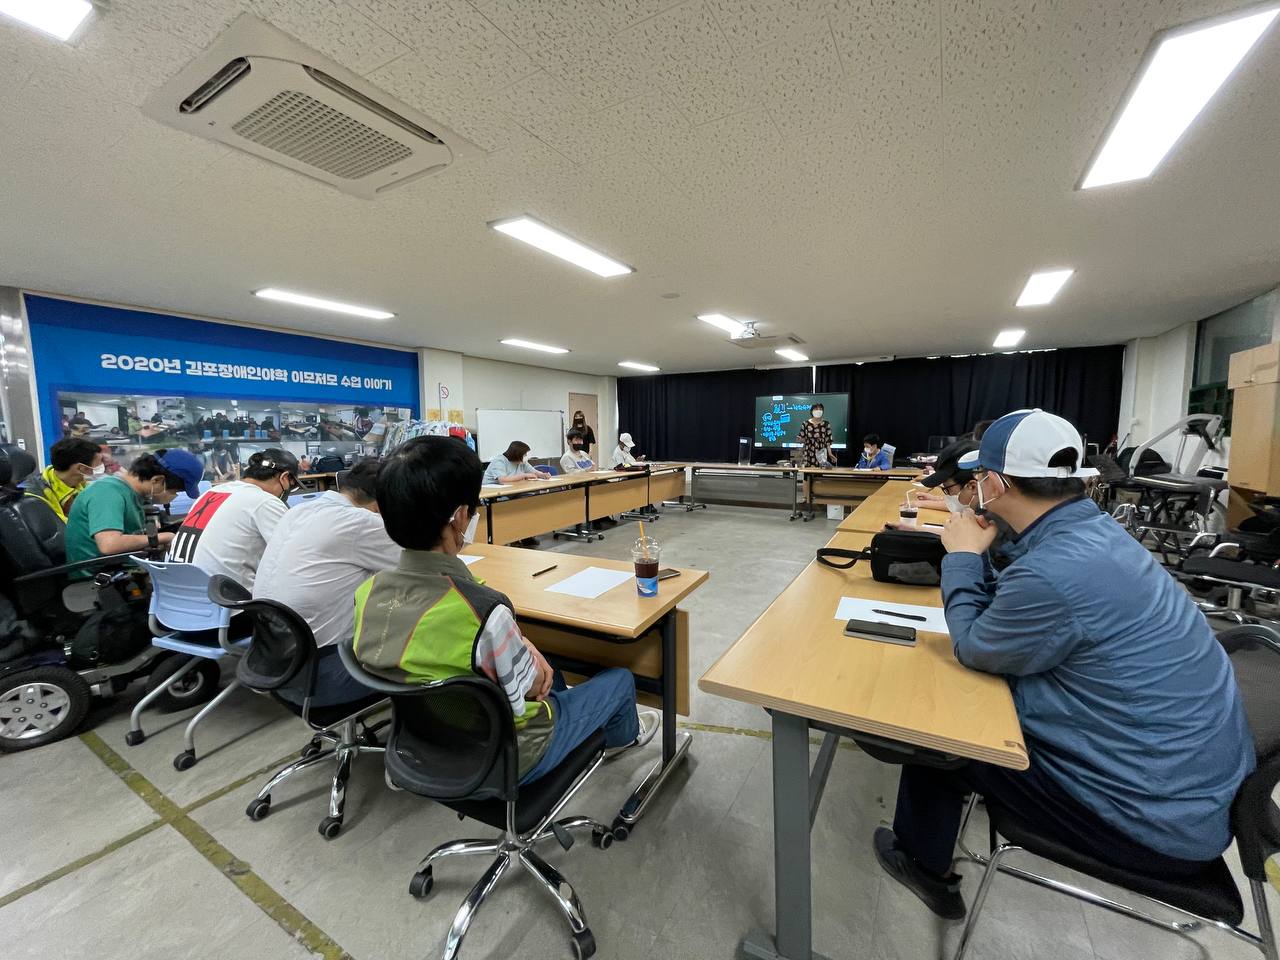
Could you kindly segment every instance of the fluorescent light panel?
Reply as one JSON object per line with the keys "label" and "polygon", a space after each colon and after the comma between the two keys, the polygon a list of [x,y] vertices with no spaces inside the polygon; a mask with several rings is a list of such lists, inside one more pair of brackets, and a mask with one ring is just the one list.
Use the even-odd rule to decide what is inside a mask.
{"label": "fluorescent light panel", "polygon": [[1010,329],[1000,331],[993,344],[993,348],[1002,349],[1014,347],[1021,342],[1025,335],[1026,331],[1022,329]]}
{"label": "fluorescent light panel", "polygon": [[375,320],[385,320],[395,317],[394,313],[331,300],[274,288],[264,288],[253,292],[256,297],[316,309],[345,314]]}
{"label": "fluorescent light panel", "polygon": [[614,260],[551,228],[529,217],[525,216],[509,220],[490,223],[492,228],[605,278],[633,273],[633,268]]}
{"label": "fluorescent light panel", "polygon": [[697,319],[710,324],[732,335],[738,335],[745,329],[744,325],[738,321],[721,313],[711,313],[707,314],[698,315]]}
{"label": "fluorescent light panel", "polygon": [[1161,41],[1082,182],[1082,190],[1144,178],[1150,176],[1279,13],[1280,7],[1274,7],[1234,19],[1168,35]]}
{"label": "fluorescent light panel", "polygon": [[0,0],[0,13],[13,18],[63,41],[69,40],[93,9],[88,0]]}
{"label": "fluorescent light panel", "polygon": [[660,368],[654,365],[633,361],[620,361],[617,366],[647,372],[658,372]]}
{"label": "fluorescent light panel", "polygon": [[552,346],[524,340],[517,338],[508,338],[500,341],[504,345],[516,347],[548,353],[555,354],[564,354],[570,352],[567,348]]}
{"label": "fluorescent light panel", "polygon": [[1074,272],[1073,268],[1032,273],[1016,302],[1016,306],[1021,307],[1041,306],[1051,302]]}
{"label": "fluorescent light panel", "polygon": [[788,348],[779,348],[775,350],[776,354],[792,362],[806,362],[809,358],[798,351]]}

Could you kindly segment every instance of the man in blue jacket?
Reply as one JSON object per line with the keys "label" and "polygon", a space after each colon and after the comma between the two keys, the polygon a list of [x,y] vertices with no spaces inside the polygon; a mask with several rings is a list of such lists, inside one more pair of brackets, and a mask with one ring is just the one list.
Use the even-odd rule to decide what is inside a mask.
{"label": "man in blue jacket", "polygon": [[[955,656],[969,668],[1004,676],[1010,685],[1029,756],[1030,769],[1018,771],[975,762],[956,772],[911,765],[902,769],[893,829],[877,829],[874,848],[880,864],[941,917],[959,920],[966,911],[951,865],[965,794],[972,790],[1033,821],[1053,828],[1063,842],[1102,861],[1175,876],[1194,874],[1230,844],[1229,809],[1240,783],[1255,767],[1252,742],[1229,660],[1188,595],[1121,526],[1085,497],[1082,443],[1076,430],[1064,419],[1035,409],[1007,414],[987,429],[979,450],[959,460],[977,479],[977,510],[952,515],[945,526],[941,585]],[[1014,559],[997,577],[985,558],[997,529],[982,516],[1002,517],[1016,534],[1004,551]]]}

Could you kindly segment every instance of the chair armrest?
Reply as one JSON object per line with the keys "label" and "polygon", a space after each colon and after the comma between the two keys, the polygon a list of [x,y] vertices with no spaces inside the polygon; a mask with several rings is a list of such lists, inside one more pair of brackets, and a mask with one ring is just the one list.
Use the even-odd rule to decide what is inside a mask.
{"label": "chair armrest", "polygon": [[82,569],[87,569],[96,566],[105,566],[137,556],[143,556],[150,551],[145,549],[101,556],[45,569],[13,579],[15,583],[28,582],[53,576],[59,576]]}
{"label": "chair armrest", "polygon": [[1263,623],[1242,625],[1219,633],[1217,639],[1229,654],[1247,645],[1256,645],[1267,648],[1280,656],[1280,630]]}

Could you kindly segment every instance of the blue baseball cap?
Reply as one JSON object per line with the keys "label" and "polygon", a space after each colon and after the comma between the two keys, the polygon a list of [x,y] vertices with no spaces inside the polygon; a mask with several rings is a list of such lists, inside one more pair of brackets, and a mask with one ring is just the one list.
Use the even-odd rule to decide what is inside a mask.
{"label": "blue baseball cap", "polygon": [[204,476],[204,465],[197,457],[187,451],[179,449],[171,449],[158,454],[157,458],[166,472],[176,475],[183,481],[185,495],[194,500],[200,497],[199,483]]}
{"label": "blue baseball cap", "polygon": [[[1098,470],[1084,466],[1084,449],[1080,434],[1068,420],[1037,408],[1020,410],[1006,415],[993,422],[983,435],[979,449],[961,456],[957,466],[963,470],[985,469],[1000,474],[1023,478],[1084,478],[1097,476]],[[1073,449],[1076,453],[1074,466],[1050,466],[1050,461],[1063,449]]]}

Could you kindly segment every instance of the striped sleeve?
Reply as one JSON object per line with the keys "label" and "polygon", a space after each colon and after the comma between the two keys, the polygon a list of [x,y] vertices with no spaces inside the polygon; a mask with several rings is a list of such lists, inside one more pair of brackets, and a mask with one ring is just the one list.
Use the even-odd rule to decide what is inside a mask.
{"label": "striped sleeve", "polygon": [[526,695],[537,679],[537,667],[526,646],[510,609],[500,604],[492,610],[483,627],[475,647],[475,666],[487,676],[501,685],[510,703],[514,715],[518,717],[524,713]]}

